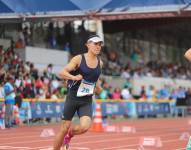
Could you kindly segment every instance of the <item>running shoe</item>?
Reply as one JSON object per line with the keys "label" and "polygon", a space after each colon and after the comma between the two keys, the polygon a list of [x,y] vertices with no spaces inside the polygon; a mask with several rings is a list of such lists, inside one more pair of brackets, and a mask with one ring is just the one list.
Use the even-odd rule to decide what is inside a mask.
{"label": "running shoe", "polygon": [[70,141],[71,141],[72,136],[71,136],[68,134],[66,134],[64,138],[64,144],[63,142],[64,150],[68,150]]}

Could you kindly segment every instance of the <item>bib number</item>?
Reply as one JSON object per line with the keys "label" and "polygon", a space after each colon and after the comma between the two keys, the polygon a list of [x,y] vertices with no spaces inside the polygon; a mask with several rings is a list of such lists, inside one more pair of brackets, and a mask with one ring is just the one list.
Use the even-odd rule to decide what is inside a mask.
{"label": "bib number", "polygon": [[82,80],[77,92],[77,96],[80,97],[89,95],[93,95],[95,86],[95,83],[87,82],[89,81]]}

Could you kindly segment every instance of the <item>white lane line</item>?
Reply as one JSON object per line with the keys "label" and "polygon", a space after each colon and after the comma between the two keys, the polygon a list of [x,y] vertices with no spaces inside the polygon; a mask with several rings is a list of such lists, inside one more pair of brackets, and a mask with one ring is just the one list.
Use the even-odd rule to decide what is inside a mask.
{"label": "white lane line", "polygon": [[[112,139],[100,140],[95,140],[91,141],[79,142],[72,143],[72,145],[81,144],[88,144],[93,143],[93,144],[97,143],[101,143],[114,141],[129,140],[127,139],[131,140],[139,138],[137,136],[135,137],[126,137],[114,139],[110,140]],[[1,146],[2,144],[2,146],[6,144],[6,145],[15,144],[19,144],[26,143],[24,144],[29,143],[38,143],[51,141],[54,139],[40,140],[39,139],[37,140],[22,141],[16,142],[11,142],[0,144]],[[159,137],[162,136],[167,136],[174,135],[178,135],[181,133],[172,133],[166,134],[167,133],[163,134],[160,134],[154,135]]]}
{"label": "white lane line", "polygon": [[[18,138],[16,139],[21,138],[23,138],[28,137],[26,138],[32,137],[36,137],[35,135],[41,134],[39,133],[44,129],[37,131],[21,131],[23,132],[27,132],[25,133],[17,133],[17,135],[21,135],[17,137],[5,137],[1,136],[0,139],[0,140],[3,139],[13,139]],[[169,127],[157,128],[157,132],[159,132],[159,131],[164,129],[167,130],[169,129],[170,132],[176,130],[174,131],[182,130],[186,130],[188,129],[189,131],[190,127],[188,126],[182,126],[178,127],[174,127],[176,128],[174,129],[171,127]],[[156,128],[150,128],[146,130],[145,129],[146,128],[138,128],[140,129],[144,129],[139,131],[136,132],[140,133],[151,132],[156,132],[156,130],[152,130]],[[6,135],[12,136],[13,135],[15,136],[15,133],[13,133],[9,131],[5,133],[5,132],[2,132],[2,134],[0,129],[0,132],[3,136],[3,133]],[[87,136],[82,136],[82,138],[87,138],[95,136],[93,135],[85,135]],[[30,136],[26,136],[26,133],[32,135]],[[122,134],[124,134],[123,132]],[[102,136],[101,134],[100,136]]]}
{"label": "white lane line", "polygon": [[29,147],[22,147],[8,146],[0,146],[0,149],[10,149],[8,150],[13,149],[18,149],[21,150],[19,149],[26,150],[31,150],[31,148]]}
{"label": "white lane line", "polygon": [[[89,148],[85,147],[71,147],[73,146],[69,147],[72,149],[83,150],[91,150]],[[43,148],[38,149],[40,150],[53,150],[53,148],[51,147],[45,147]],[[34,148],[37,149],[39,148]]]}
{"label": "white lane line", "polygon": [[[130,139],[128,140],[137,139],[137,137],[125,137],[127,138],[122,138],[111,140],[112,139],[102,140],[95,140],[97,141],[93,140],[95,141],[82,142],[78,143],[80,142],[71,143],[75,145],[78,144],[82,144],[89,143],[87,144],[94,143],[99,143],[108,142],[121,140],[125,140]],[[11,144],[26,143],[36,143],[34,142],[38,143],[39,142],[52,141],[52,139],[49,139],[45,140],[38,140],[26,141],[26,142],[24,141],[20,142],[22,141],[17,142],[13,142],[1,144],[0,145],[2,145],[7,144],[5,145]],[[162,136],[175,135],[179,135],[179,133],[170,133],[168,134],[158,134],[158,136]],[[101,136],[97,134],[98,135],[90,136],[87,137],[104,137],[114,135],[114,134],[101,135]],[[33,148],[29,148],[25,147],[25,149],[35,149]],[[81,138],[86,138],[85,136]],[[177,141],[179,141],[178,138]],[[165,142],[164,140],[163,142]]]}
{"label": "white lane line", "polygon": [[174,149],[177,150],[186,150],[186,148],[177,148],[179,149]]}
{"label": "white lane line", "polygon": [[119,150],[138,150],[136,149],[128,149],[124,148],[126,149],[116,149]]}
{"label": "white lane line", "polygon": [[[0,139],[1,140],[5,139],[6,140],[15,139],[22,138],[26,139],[24,138],[40,137],[40,133],[41,131],[37,132],[34,132],[37,134],[31,135],[30,133],[30,136],[26,136],[26,134],[25,132],[23,136],[13,137],[5,137],[1,136]],[[107,135],[103,133],[102,135],[94,134],[96,135],[91,135],[81,136],[81,138],[90,138],[95,136],[98,137],[102,137],[109,136],[113,134],[117,134],[115,133],[108,133]],[[180,133],[183,129],[183,131],[187,131],[191,128],[190,127],[186,128],[184,127],[180,127],[182,128],[174,129],[170,128],[166,128],[164,129],[169,129],[169,131],[167,132],[180,131]],[[137,133],[144,134],[146,133],[144,132],[151,133],[149,132],[153,133],[157,133],[159,132],[160,134],[161,130],[160,133],[158,129],[157,131],[155,130],[149,129],[151,130],[143,131],[145,130],[137,131]],[[119,134],[123,134],[124,136],[124,133],[117,133]],[[29,133],[31,132],[27,132],[27,134]],[[8,134],[9,133],[5,134],[8,135]],[[19,134],[20,136],[19,132],[17,135]],[[15,136],[15,133],[14,134]]]}
{"label": "white lane line", "polygon": [[[99,149],[106,150],[113,150],[111,149],[115,150],[117,149],[118,150],[138,150],[136,149],[127,149],[128,147],[139,146],[139,144],[133,144],[129,145],[124,145],[112,147],[103,148],[95,149],[96,150],[101,150]],[[85,150],[91,150],[89,148],[85,147],[75,147],[71,146],[72,149]],[[35,149],[42,148],[38,150],[52,150],[51,147],[37,147],[33,149]],[[173,139],[171,140],[167,140],[161,142],[163,143],[168,143],[172,142],[179,141],[179,139]],[[175,149],[178,150],[185,150],[185,148],[181,148],[183,149]],[[110,142],[112,141],[114,140],[110,140]]]}
{"label": "white lane line", "polygon": [[[101,150],[115,150],[119,148],[126,148],[130,147],[135,146],[141,146],[138,144],[134,144],[130,145],[124,145],[112,147],[107,148],[109,147],[105,148],[101,148]],[[163,143],[168,143],[172,142],[179,141],[179,139],[173,139],[171,140],[167,140],[161,142]],[[98,149],[94,149],[96,150],[100,150],[100,148]],[[153,147],[155,147],[154,145]],[[128,149],[126,149],[126,150],[127,150]]]}

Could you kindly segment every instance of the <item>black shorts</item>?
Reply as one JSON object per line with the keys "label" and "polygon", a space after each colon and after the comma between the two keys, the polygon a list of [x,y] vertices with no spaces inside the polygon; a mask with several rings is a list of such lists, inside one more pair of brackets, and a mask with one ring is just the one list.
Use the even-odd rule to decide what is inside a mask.
{"label": "black shorts", "polygon": [[72,120],[72,119],[76,112],[77,112],[78,116],[80,117],[84,116],[88,116],[92,118],[93,107],[92,104],[92,96],[78,97],[75,96],[76,94],[77,93],[69,92],[66,98],[66,100],[64,104],[64,110],[62,118],[64,120]]}

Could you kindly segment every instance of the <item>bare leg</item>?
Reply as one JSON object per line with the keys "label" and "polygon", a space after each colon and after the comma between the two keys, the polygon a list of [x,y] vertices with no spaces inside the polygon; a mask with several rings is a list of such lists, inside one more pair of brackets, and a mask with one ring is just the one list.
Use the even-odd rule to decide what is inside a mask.
{"label": "bare leg", "polygon": [[69,135],[74,136],[75,135],[79,135],[84,133],[88,131],[88,130],[91,126],[92,121],[90,117],[88,116],[84,116],[80,117],[80,125],[76,125],[72,126],[71,127],[69,131]]}
{"label": "bare leg", "polygon": [[64,137],[67,133],[71,125],[71,121],[63,121],[62,126],[61,124],[61,128],[55,139],[54,144],[54,150],[60,150],[60,146],[61,147],[63,143]]}

